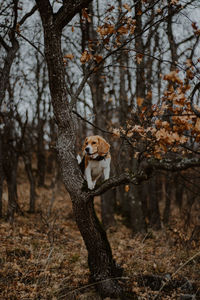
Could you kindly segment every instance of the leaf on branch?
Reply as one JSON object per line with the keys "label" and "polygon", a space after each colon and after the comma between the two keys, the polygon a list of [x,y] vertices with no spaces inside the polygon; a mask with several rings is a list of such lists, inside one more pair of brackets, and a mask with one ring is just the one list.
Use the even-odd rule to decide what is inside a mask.
{"label": "leaf on branch", "polygon": [[130,34],[134,34],[136,26],[135,25],[131,25],[130,28]]}
{"label": "leaf on branch", "polygon": [[171,0],[170,3],[172,5],[177,5],[179,1],[180,0]]}
{"label": "leaf on branch", "polygon": [[82,54],[82,55],[80,59],[81,63],[84,64],[93,58],[92,54],[90,54],[86,49]]}
{"label": "leaf on branch", "polygon": [[140,108],[141,107],[144,101],[144,98],[140,97],[137,97],[137,104]]}
{"label": "leaf on branch", "polygon": [[129,138],[133,136],[133,132],[132,131],[128,131],[127,135],[126,133],[127,137],[129,137]]}
{"label": "leaf on branch", "polygon": [[122,27],[118,28],[117,32],[121,34],[128,34],[128,28],[125,26],[120,26]]}
{"label": "leaf on branch", "polygon": [[116,44],[115,46],[114,44],[114,48],[118,48],[117,47],[116,45],[120,46],[122,44],[120,40],[120,36],[118,35],[115,42]]}
{"label": "leaf on branch", "polygon": [[103,36],[114,33],[115,32],[115,28],[114,25],[110,24],[105,24],[102,26],[98,26],[97,31],[101,36]]}
{"label": "leaf on branch", "polygon": [[130,12],[131,12],[131,8],[126,2],[123,6],[124,8]]}
{"label": "leaf on branch", "polygon": [[140,15],[138,16],[142,15],[142,10],[138,10],[137,13],[137,15]]}
{"label": "leaf on branch", "polygon": [[118,128],[114,128],[113,131],[112,131],[114,136],[118,138],[120,137],[120,130]]}
{"label": "leaf on branch", "polygon": [[72,60],[74,57],[74,55],[70,53],[66,54],[65,53],[64,58],[66,58]]}
{"label": "leaf on branch", "polygon": [[143,54],[139,53],[136,55],[136,60],[138,64],[140,64],[143,58]]}
{"label": "leaf on branch", "polygon": [[183,82],[178,75],[179,70],[174,70],[176,71],[172,71],[168,74],[164,75],[164,80],[171,81],[175,83],[175,82],[179,84],[183,84]]}
{"label": "leaf on branch", "polygon": [[91,23],[91,19],[88,14],[85,7],[84,9],[83,7],[82,12],[82,17],[87,20],[88,23]]}
{"label": "leaf on branch", "polygon": [[194,77],[194,73],[189,69],[187,69],[186,72],[187,76],[189,79],[193,79]]}
{"label": "leaf on branch", "polygon": [[102,61],[103,57],[100,55],[94,55],[94,60],[98,61],[96,62],[99,63]]}
{"label": "leaf on branch", "polygon": [[129,185],[125,185],[124,190],[125,188],[125,192],[128,192],[130,190],[130,186]]}
{"label": "leaf on branch", "polygon": [[157,14],[161,14],[162,12],[162,11],[159,7],[156,11]]}
{"label": "leaf on branch", "polygon": [[199,132],[200,132],[200,118],[198,118],[195,125],[195,130]]}
{"label": "leaf on branch", "polygon": [[200,36],[200,29],[199,29],[194,32],[194,33],[199,36]]}
{"label": "leaf on branch", "polygon": [[108,8],[106,12],[110,12],[114,9],[116,8],[113,6],[112,5],[109,9]]}
{"label": "leaf on branch", "polygon": [[194,30],[198,30],[198,28],[195,21],[194,23],[193,21],[192,26],[192,27]]}
{"label": "leaf on branch", "polygon": [[16,30],[19,34],[21,32],[20,28],[20,24],[18,22],[16,25]]}
{"label": "leaf on branch", "polygon": [[147,99],[151,100],[152,98],[152,90],[148,90],[147,95]]}
{"label": "leaf on branch", "polygon": [[191,59],[186,59],[186,63],[187,67],[192,67],[193,64]]}

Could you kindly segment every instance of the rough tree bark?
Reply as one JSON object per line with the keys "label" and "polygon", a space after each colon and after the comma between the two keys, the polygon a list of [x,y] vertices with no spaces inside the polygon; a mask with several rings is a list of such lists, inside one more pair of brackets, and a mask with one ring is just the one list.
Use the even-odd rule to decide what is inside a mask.
{"label": "rough tree bark", "polygon": [[73,204],[73,208],[76,221],[88,251],[88,261],[92,279],[96,282],[99,282],[98,289],[102,296],[117,296],[121,294],[121,289],[116,280],[112,278],[121,276],[121,269],[117,267],[112,257],[111,249],[104,230],[102,228],[96,216],[93,204],[93,197],[88,197],[88,192],[82,192],[83,178],[81,172],[78,167],[75,151],[76,131],[76,125],[68,99],[65,78],[65,72],[63,63],[63,59],[61,47],[61,34],[63,28],[81,8],[89,5],[90,0],[86,1],[63,1],[63,5],[55,15],[48,0],[36,0],[42,21],[43,25],[44,33],[45,55],[48,67],[49,78],[49,82],[55,117],[58,127],[57,149],[59,162],[64,183],[70,195]]}

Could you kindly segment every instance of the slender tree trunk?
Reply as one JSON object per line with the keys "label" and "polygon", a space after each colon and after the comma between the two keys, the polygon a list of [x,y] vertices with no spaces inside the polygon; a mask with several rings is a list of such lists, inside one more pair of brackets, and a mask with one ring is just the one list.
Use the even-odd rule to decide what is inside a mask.
{"label": "slender tree trunk", "polygon": [[[107,104],[104,99],[104,95],[105,83],[103,77],[103,64],[95,73],[91,75],[90,87],[92,96],[93,106],[93,112],[95,117],[94,124],[99,128],[105,128],[108,117],[106,113],[106,106]],[[102,221],[106,228],[107,228],[115,223],[114,214],[115,198],[114,200],[115,194],[114,190],[110,190],[101,196],[101,213]],[[91,15],[91,23],[87,23],[86,30],[83,30],[84,33],[83,38],[87,38],[85,42],[84,40],[84,44],[89,41],[87,40],[94,41],[93,50],[97,50],[95,46],[95,42],[97,39],[97,33],[94,29],[93,18],[93,9],[92,2],[89,6],[88,13],[92,14]],[[100,129],[95,128],[94,131],[95,134],[101,135],[102,133]],[[86,35],[86,31],[88,31],[87,33]],[[84,50],[86,49],[81,49]]]}
{"label": "slender tree trunk", "polygon": [[36,197],[35,186],[35,179],[34,179],[32,167],[30,155],[29,153],[28,153],[23,156],[25,167],[25,168],[28,178],[30,185],[30,194],[29,207],[29,211],[30,213],[34,213],[35,211],[35,201]]}
{"label": "slender tree trunk", "polygon": [[43,120],[38,118],[38,132],[37,149],[37,162],[38,180],[38,186],[44,186],[45,184],[45,176],[46,164],[45,157],[44,140],[44,131],[43,126],[44,128],[44,122]]}
{"label": "slender tree trunk", "polygon": [[7,54],[4,65],[0,73],[0,107],[4,99],[5,95],[9,82],[9,80],[10,70],[14,60],[17,52],[19,48],[19,44],[16,38],[14,36],[11,42],[12,43],[12,47],[8,47],[6,48],[7,52]]}
{"label": "slender tree trunk", "polygon": [[9,165],[5,166],[7,170],[6,171],[4,170],[6,177],[7,184],[8,190],[8,199],[7,216],[7,220],[12,224],[14,220],[14,215],[15,213],[19,208],[17,201],[18,197],[17,196],[17,181],[16,183],[17,175],[17,170],[18,158],[14,157],[11,161],[11,157],[9,157]]}
{"label": "slender tree trunk", "polygon": [[[144,197],[144,193],[140,186],[131,187],[127,194],[128,210],[129,215],[130,213],[130,224],[134,234],[138,232],[146,232],[146,226],[144,217],[143,212],[143,204],[146,199]],[[136,61],[136,86],[135,88],[136,100],[139,98],[143,98],[145,101],[146,86],[145,82],[144,63],[143,58],[138,65]],[[137,12],[140,12],[142,8],[142,2],[134,0],[135,6],[136,25],[135,33],[136,37],[135,42],[135,46],[138,52],[141,51],[142,54],[144,50],[144,45],[141,34],[142,26],[142,20],[141,15]],[[138,166],[137,159],[133,158],[131,159],[133,160],[128,162],[128,169],[131,165],[134,171],[136,171]],[[122,74],[123,71],[121,71],[121,76]],[[140,110],[140,107],[137,108]],[[122,75],[121,79],[122,81]],[[125,87],[122,88],[125,89]]]}
{"label": "slender tree trunk", "polygon": [[101,196],[101,213],[102,223],[105,229],[107,229],[110,227],[115,225],[116,223],[114,216],[116,201],[116,189],[111,189],[102,195]]}
{"label": "slender tree trunk", "polygon": [[163,214],[163,222],[166,226],[168,223],[170,218],[171,204],[173,195],[174,183],[173,177],[171,178],[165,178],[164,195],[165,202],[165,206]]}
{"label": "slender tree trunk", "polygon": [[110,279],[118,277],[122,275],[122,269],[116,266],[116,264],[112,257],[112,253],[106,234],[101,225],[97,217],[95,212],[93,203],[93,199],[90,199],[90,202],[86,204],[80,203],[80,200],[76,201],[73,201],[73,207],[76,219],[77,224],[84,240],[88,251],[88,262],[91,273],[91,279],[95,282],[99,282],[99,289],[102,296],[106,296],[109,289],[111,292],[110,296],[121,295],[121,288],[117,285],[117,281]]}
{"label": "slender tree trunk", "polygon": [[128,198],[130,209],[130,214],[131,218],[130,221],[133,234],[141,233],[145,233],[147,229],[146,226],[146,224],[144,218],[142,203],[142,198],[144,194],[143,191],[144,186],[140,185],[142,186],[138,186],[137,185],[136,190],[134,186],[132,186],[130,187],[129,196],[129,200]]}
{"label": "slender tree trunk", "polygon": [[149,207],[149,223],[150,227],[155,228],[153,229],[159,230],[161,227],[160,213],[159,208],[157,192],[157,184],[156,177],[154,177],[147,183],[144,184],[147,185],[148,189]]}

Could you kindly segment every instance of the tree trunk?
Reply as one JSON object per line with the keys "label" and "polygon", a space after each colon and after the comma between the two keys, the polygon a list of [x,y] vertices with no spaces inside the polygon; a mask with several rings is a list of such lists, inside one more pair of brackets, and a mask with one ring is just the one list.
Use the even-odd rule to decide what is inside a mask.
{"label": "tree trunk", "polygon": [[88,251],[88,262],[91,274],[91,280],[95,282],[99,282],[98,287],[99,292],[103,297],[108,295],[109,290],[109,297],[115,296],[119,296],[122,291],[120,287],[117,283],[117,280],[113,280],[112,278],[116,278],[122,276],[122,269],[118,267],[113,259],[111,250],[106,234],[97,217],[95,212],[93,203],[93,199],[90,199],[88,203],[84,203],[78,199],[78,201],[73,200],[73,207],[76,220],[78,226],[82,236],[85,242],[86,247]]}
{"label": "tree trunk", "polygon": [[129,197],[130,215],[131,219],[130,220],[131,226],[133,233],[134,234],[141,233],[145,233],[146,231],[147,230],[145,221],[144,216],[142,204],[143,203],[142,199],[143,195],[143,186],[131,186],[129,192]]}
{"label": "tree trunk", "polygon": [[116,203],[116,189],[111,189],[102,195],[101,196],[101,213],[102,223],[105,229],[107,229],[110,227],[115,225],[116,223],[114,216],[114,214]]}
{"label": "tree trunk", "polygon": [[15,39],[14,35],[11,41],[12,46],[11,47],[7,47],[6,50],[7,50],[6,57],[3,68],[1,69],[0,76],[0,107],[5,97],[5,95],[9,82],[9,80],[10,70],[14,60],[17,52],[19,48],[19,44],[16,38]]}
{"label": "tree trunk", "polygon": [[45,0],[36,0],[43,24],[44,32],[45,55],[48,67],[50,89],[54,111],[55,118],[58,126],[57,151],[62,175],[65,186],[69,193],[72,201],[76,221],[88,251],[88,261],[92,279],[96,282],[100,282],[97,286],[99,291],[102,296],[119,296],[121,293],[121,288],[113,277],[118,277],[121,273],[121,268],[119,273],[112,256],[111,249],[104,230],[100,225],[98,218],[96,216],[93,205],[93,199],[88,199],[88,192],[82,191],[83,181],[84,181],[76,159],[75,149],[77,132],[76,131],[76,125],[67,96],[67,92],[65,78],[65,71],[63,63],[63,55],[61,49],[61,41],[62,25],[67,24],[80,9],[88,5],[90,1],[63,1],[63,7],[54,15],[49,1]]}
{"label": "tree trunk", "polygon": [[38,117],[38,128],[37,135],[38,133],[37,142],[37,162],[38,180],[38,186],[44,186],[45,184],[45,174],[46,164],[45,157],[44,140],[44,120],[43,120]]}
{"label": "tree trunk", "polygon": [[163,214],[163,222],[166,226],[168,223],[170,218],[171,202],[173,195],[174,184],[174,180],[172,176],[172,178],[167,177],[167,175],[165,176],[168,178],[165,178],[164,193],[165,206]]}
{"label": "tree trunk", "polygon": [[7,163],[6,165],[4,171],[6,176],[7,185],[8,189],[8,199],[7,216],[7,220],[12,224],[14,220],[14,214],[19,208],[17,201],[18,197],[17,196],[17,181],[16,183],[17,175],[17,170],[18,158],[15,158],[11,160],[11,157],[9,157],[10,163],[9,161],[9,166]]}
{"label": "tree trunk", "polygon": [[30,213],[34,213],[35,211],[35,200],[36,196],[35,187],[35,179],[34,179],[32,167],[30,154],[28,153],[23,156],[25,167],[25,168],[28,178],[30,185],[30,194],[29,207],[29,211]]}
{"label": "tree trunk", "polygon": [[144,184],[147,185],[148,192],[148,196],[149,204],[148,202],[149,210],[149,223],[150,227],[157,230],[161,229],[161,223],[159,207],[158,200],[157,192],[157,188],[158,186],[156,181],[156,177],[154,177],[147,183]]}
{"label": "tree trunk", "polygon": [[4,133],[2,137],[2,149],[3,157],[2,155],[3,172],[7,183],[8,191],[8,199],[7,216],[7,220],[11,223],[13,223],[14,219],[14,213],[18,210],[20,210],[17,201],[17,171],[18,163],[19,155],[18,157],[17,147],[15,144],[14,133],[13,135],[14,130],[13,113],[12,108],[7,116],[5,114],[5,120]]}

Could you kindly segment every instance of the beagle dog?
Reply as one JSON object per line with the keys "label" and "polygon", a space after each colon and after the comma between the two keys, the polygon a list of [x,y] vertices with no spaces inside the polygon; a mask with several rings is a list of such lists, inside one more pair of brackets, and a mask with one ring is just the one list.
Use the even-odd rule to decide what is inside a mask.
{"label": "beagle dog", "polygon": [[96,135],[97,136],[92,136],[86,137],[83,146],[82,150],[83,152],[83,157],[82,161],[80,161],[80,157],[78,158],[79,164],[87,182],[88,187],[90,190],[94,189],[95,185],[97,181],[101,176],[103,173],[104,177],[104,181],[108,179],[110,174],[110,166],[111,158],[109,150],[110,150],[110,146],[105,140],[105,139],[100,136]]}

